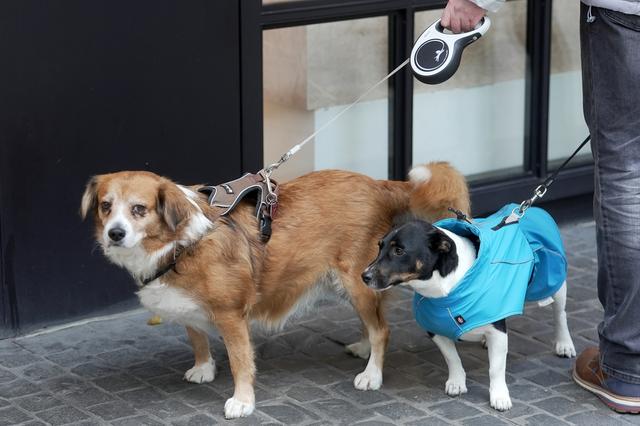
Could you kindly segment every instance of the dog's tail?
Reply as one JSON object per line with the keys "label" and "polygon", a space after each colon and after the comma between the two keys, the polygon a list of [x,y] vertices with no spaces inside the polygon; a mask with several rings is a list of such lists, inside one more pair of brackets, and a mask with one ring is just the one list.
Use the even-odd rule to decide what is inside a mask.
{"label": "dog's tail", "polygon": [[470,198],[467,184],[464,176],[447,162],[432,162],[427,164],[415,166],[409,173],[409,179],[413,186],[410,195],[410,213],[431,222],[448,217],[455,217],[455,213],[451,212],[449,208],[458,210],[470,217]]}

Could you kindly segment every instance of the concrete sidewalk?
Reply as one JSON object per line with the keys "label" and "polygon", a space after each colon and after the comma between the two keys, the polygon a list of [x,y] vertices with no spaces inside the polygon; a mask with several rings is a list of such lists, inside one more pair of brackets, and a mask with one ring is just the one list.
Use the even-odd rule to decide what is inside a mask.
{"label": "concrete sidewalk", "polygon": [[[448,397],[444,392],[446,372],[442,356],[412,318],[409,292],[397,288],[387,316],[392,328],[391,342],[385,365],[383,388],[379,391],[360,392],[352,387],[353,378],[365,367],[365,361],[345,354],[343,345],[358,340],[360,332],[359,322],[350,307],[324,303],[301,320],[291,324],[281,334],[269,335],[256,330],[254,337],[257,355],[256,411],[251,417],[227,423],[232,424],[348,424],[376,425],[391,424],[532,425],[576,424],[581,425],[640,424],[640,416],[620,416],[604,407],[595,397],[574,385],[570,376],[571,361],[553,356],[550,342],[553,336],[551,307],[529,309],[526,316],[509,319],[510,347],[507,377],[515,407],[502,415],[488,405],[488,370],[486,351],[476,344],[462,344],[460,351],[468,376],[468,394],[458,398]],[[218,374],[213,384],[195,385],[182,380],[183,372],[192,366],[192,354],[182,327],[168,324],[152,327],[145,324],[150,315],[138,312],[33,337],[0,341],[0,425],[28,424],[199,425],[227,422],[223,417],[223,403],[233,392],[226,352],[218,336],[212,336],[212,344],[216,352]],[[578,351],[596,343],[596,326],[602,316],[595,289],[595,247],[593,222],[562,226],[570,264],[568,299],[569,325]]]}

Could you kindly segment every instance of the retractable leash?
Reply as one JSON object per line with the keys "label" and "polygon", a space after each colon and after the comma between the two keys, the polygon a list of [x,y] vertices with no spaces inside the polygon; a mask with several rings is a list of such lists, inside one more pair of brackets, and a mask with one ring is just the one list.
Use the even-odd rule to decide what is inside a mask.
{"label": "retractable leash", "polygon": [[485,16],[474,30],[458,34],[447,33],[439,19],[427,28],[416,41],[412,50],[411,56],[403,62],[383,78],[368,89],[354,101],[339,112],[317,130],[287,151],[278,161],[265,168],[264,171],[268,184],[271,174],[300,150],[306,144],[345,113],[361,101],[376,88],[402,69],[406,64],[411,63],[412,70],[417,79],[426,84],[439,84],[450,78],[458,68],[464,48],[478,39],[487,32],[492,21]]}
{"label": "retractable leash", "polygon": [[425,30],[414,46],[411,56],[363,93],[354,101],[339,112],[315,131],[290,149],[276,162],[254,174],[249,173],[236,180],[215,186],[204,186],[198,190],[207,194],[209,204],[223,209],[222,216],[233,210],[237,203],[248,194],[258,191],[258,197],[256,211],[262,236],[264,242],[268,241],[271,235],[271,222],[278,204],[278,188],[276,182],[271,179],[272,174],[316,136],[361,101],[375,89],[399,71],[410,62],[415,76],[421,81],[430,84],[440,83],[451,77],[458,68],[463,49],[486,33],[490,25],[490,19],[485,17],[475,30],[460,34],[447,34],[439,19]]}

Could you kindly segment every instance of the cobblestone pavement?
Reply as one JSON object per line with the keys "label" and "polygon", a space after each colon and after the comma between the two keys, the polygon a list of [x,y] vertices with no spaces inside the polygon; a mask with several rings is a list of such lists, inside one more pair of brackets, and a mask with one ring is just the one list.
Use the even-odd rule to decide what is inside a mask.
{"label": "cobblestone pavement", "polygon": [[[488,369],[486,351],[477,344],[461,344],[460,353],[468,373],[468,394],[453,399],[444,394],[446,371],[442,356],[412,318],[409,292],[397,288],[387,315],[393,329],[385,366],[383,388],[379,391],[357,392],[352,384],[355,375],[365,367],[365,361],[345,354],[343,345],[359,339],[359,323],[350,307],[323,302],[318,308],[276,335],[254,331],[258,370],[256,390],[257,408],[251,417],[232,422],[236,424],[421,424],[498,425],[503,424],[536,425],[577,424],[581,425],[640,424],[640,416],[620,416],[607,409],[593,396],[574,385],[570,376],[571,361],[553,356],[550,341],[553,336],[551,307],[527,309],[527,316],[509,319],[510,346],[507,378],[514,403],[513,409],[503,414],[492,410],[488,403]],[[146,325],[148,313],[134,312],[106,321],[99,321],[37,336],[0,341],[0,425],[27,424],[200,425],[226,422],[222,416],[224,400],[232,395],[232,382],[225,350],[218,336],[212,336],[219,368],[215,382],[197,386],[182,380],[183,372],[192,366],[192,354],[182,327],[168,324],[152,327]],[[601,317],[594,279],[596,271],[593,222],[563,225],[570,265],[568,299],[569,325],[578,351],[596,342],[595,327]]]}

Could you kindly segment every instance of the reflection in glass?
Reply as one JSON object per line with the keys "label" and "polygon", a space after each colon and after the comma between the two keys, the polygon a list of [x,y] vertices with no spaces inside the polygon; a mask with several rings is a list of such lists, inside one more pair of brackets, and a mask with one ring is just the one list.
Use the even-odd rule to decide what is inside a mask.
{"label": "reflection in glass", "polygon": [[[584,121],[582,102],[582,91],[579,24],[580,3],[571,1],[555,1],[552,5],[551,62],[549,115],[548,152],[549,161],[563,159],[569,156],[581,141],[590,133]],[[580,153],[582,160],[591,161],[590,148],[588,144]],[[575,159],[572,165],[577,164]]]}
{"label": "reflection in glass", "polygon": [[[371,86],[387,74],[388,49],[387,44],[387,17],[379,17],[268,30],[263,31],[264,143],[264,159],[267,164],[277,160],[284,152],[320,127]],[[283,181],[316,169],[336,168],[357,171],[376,178],[388,178],[388,89],[383,85],[317,136],[315,143],[308,143],[294,158],[278,171],[275,177]]]}

